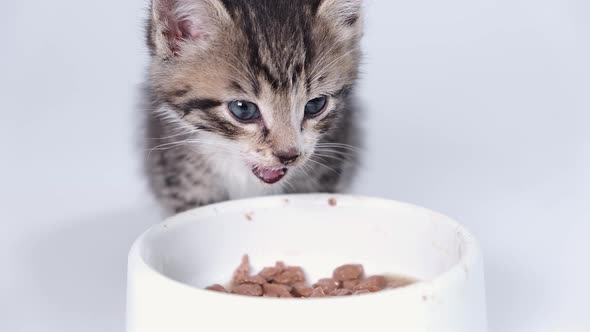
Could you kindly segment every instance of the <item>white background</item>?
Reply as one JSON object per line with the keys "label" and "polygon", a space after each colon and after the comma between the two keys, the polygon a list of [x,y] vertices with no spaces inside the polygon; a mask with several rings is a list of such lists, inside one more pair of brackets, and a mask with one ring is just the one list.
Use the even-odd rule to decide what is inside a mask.
{"label": "white background", "polygon": [[[422,205],[452,215],[470,228],[480,240],[485,254],[490,331],[590,331],[590,316],[587,311],[590,294],[590,132],[590,2],[583,0],[423,0],[403,1],[375,0],[367,2],[366,56],[361,96],[366,104],[367,160],[354,192],[393,198]],[[143,77],[146,60],[142,31],[146,1],[3,0],[0,6],[0,236],[0,331],[123,331],[126,251],[137,234],[160,219],[146,194],[140,171],[138,132],[137,88]]]}

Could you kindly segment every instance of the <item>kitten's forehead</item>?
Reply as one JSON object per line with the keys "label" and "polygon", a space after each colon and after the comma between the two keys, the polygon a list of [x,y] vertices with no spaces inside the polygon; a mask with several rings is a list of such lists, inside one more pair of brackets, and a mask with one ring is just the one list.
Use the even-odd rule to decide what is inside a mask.
{"label": "kitten's forehead", "polygon": [[252,1],[222,0],[241,34],[241,42],[237,50],[239,58],[247,62],[249,68],[268,83],[275,90],[287,90],[296,87],[298,80],[302,78],[304,69],[313,61],[314,53],[314,48],[312,44],[312,28],[315,4],[320,1],[292,0],[260,0]]}

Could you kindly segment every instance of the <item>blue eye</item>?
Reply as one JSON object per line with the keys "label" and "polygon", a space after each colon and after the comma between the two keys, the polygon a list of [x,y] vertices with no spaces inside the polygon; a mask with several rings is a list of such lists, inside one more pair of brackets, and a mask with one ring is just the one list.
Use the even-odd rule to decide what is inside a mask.
{"label": "blue eye", "polygon": [[230,111],[238,120],[248,122],[246,121],[251,121],[259,118],[260,114],[259,110],[256,104],[250,102],[237,100],[239,101],[233,101],[228,104],[228,107]]}
{"label": "blue eye", "polygon": [[306,104],[305,109],[305,115],[308,117],[314,117],[320,114],[324,109],[327,103],[327,97],[325,96],[321,96],[311,100]]}

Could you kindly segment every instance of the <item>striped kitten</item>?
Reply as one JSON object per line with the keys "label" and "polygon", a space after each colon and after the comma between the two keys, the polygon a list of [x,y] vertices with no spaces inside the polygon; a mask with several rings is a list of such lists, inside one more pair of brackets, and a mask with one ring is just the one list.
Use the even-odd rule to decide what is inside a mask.
{"label": "striped kitten", "polygon": [[147,32],[147,40],[151,55],[146,97],[147,129],[147,170],[152,190],[165,208],[171,212],[180,212],[190,208],[224,200],[271,194],[309,192],[333,192],[343,190],[354,174],[358,141],[353,91],[359,68],[361,28],[361,0],[153,0]]}

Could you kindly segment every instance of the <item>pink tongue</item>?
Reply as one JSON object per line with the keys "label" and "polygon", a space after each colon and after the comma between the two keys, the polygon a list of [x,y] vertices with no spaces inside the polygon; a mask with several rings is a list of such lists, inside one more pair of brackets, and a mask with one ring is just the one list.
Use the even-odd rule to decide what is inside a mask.
{"label": "pink tongue", "polygon": [[286,169],[280,169],[260,168],[253,168],[253,170],[252,170],[257,177],[263,181],[269,184],[273,184],[277,182],[284,177],[287,171]]}
{"label": "pink tongue", "polygon": [[266,180],[272,180],[284,175],[284,171],[282,170],[262,169],[259,170],[259,175]]}

